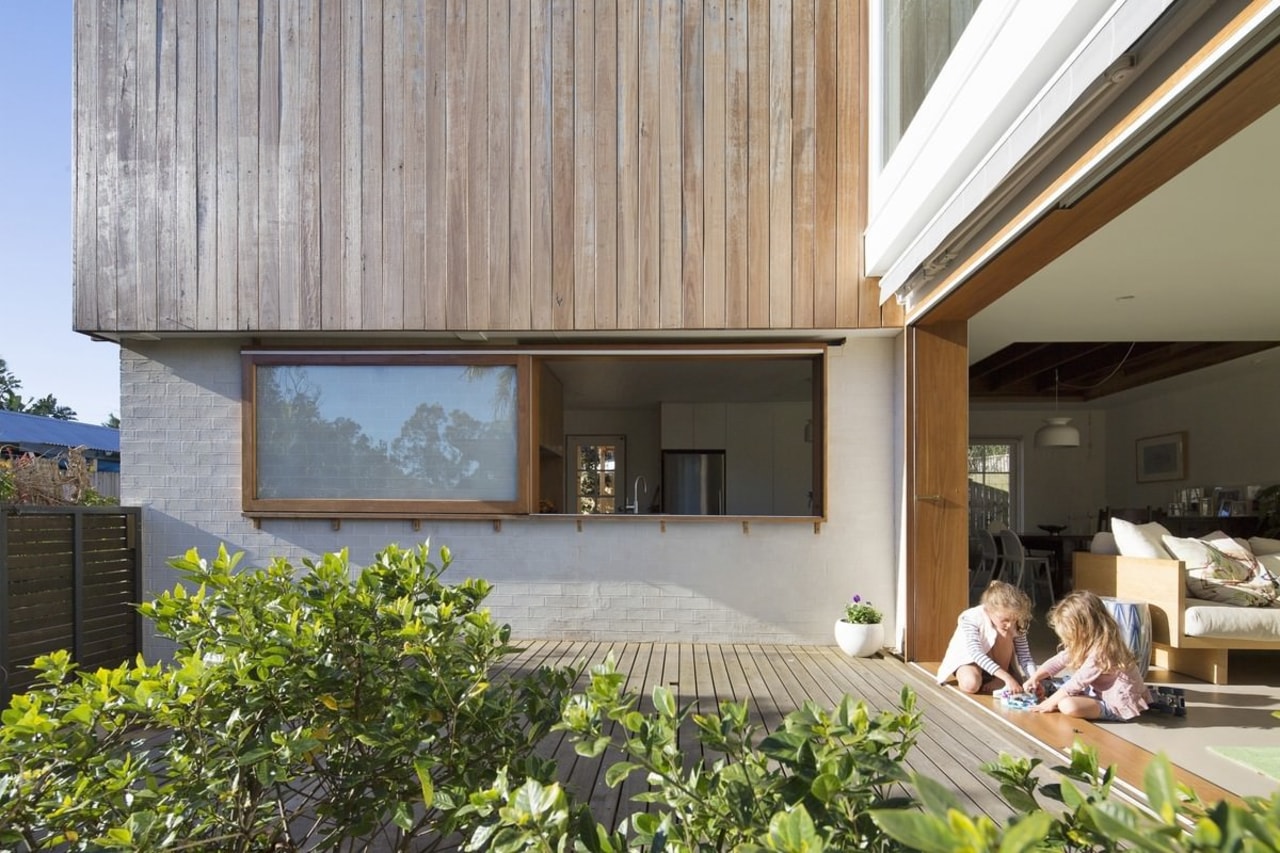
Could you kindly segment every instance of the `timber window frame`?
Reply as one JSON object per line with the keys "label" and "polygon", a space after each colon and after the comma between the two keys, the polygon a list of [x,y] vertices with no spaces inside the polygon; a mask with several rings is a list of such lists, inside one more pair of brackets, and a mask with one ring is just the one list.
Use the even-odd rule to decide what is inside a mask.
{"label": "timber window frame", "polygon": [[[741,518],[824,520],[826,480],[826,343],[755,344],[715,345],[528,346],[509,349],[293,349],[268,344],[242,349],[242,513],[249,518],[444,518],[493,518],[541,515],[574,515],[566,512],[565,405],[553,370],[581,364],[590,374],[570,370],[577,417],[602,402],[591,394],[625,385],[616,372],[629,365],[653,378],[643,367],[665,362],[656,396],[645,398],[652,411],[646,447],[656,466],[658,440],[667,446],[667,404],[694,410],[701,431],[701,410],[719,408],[722,435],[715,445],[737,442],[737,459],[759,460],[736,468],[739,509],[727,513]],[[505,394],[475,392],[461,380],[498,370]],[[510,402],[501,430],[490,430],[484,411],[496,412],[499,395]],[[474,481],[477,470],[506,491],[487,493]],[[728,412],[750,412],[725,433]],[[645,469],[656,486],[660,470]],[[682,449],[695,447],[687,438],[677,441]],[[423,377],[404,377],[420,369]]]}
{"label": "timber window frame", "polygon": [[[254,350],[242,352],[243,509],[246,515],[270,517],[405,517],[473,515],[486,517],[529,513],[531,504],[530,357],[513,354],[419,352],[413,351],[362,352],[324,351]],[[389,496],[325,496],[282,488],[273,472],[280,469],[279,460],[271,460],[262,434],[271,415],[272,403],[267,400],[269,371],[312,368],[363,368],[366,380],[389,368],[398,372],[396,388],[404,387],[404,371],[420,372],[425,387],[434,379],[456,377],[460,371],[482,376],[495,370],[514,381],[514,394],[510,394],[509,428],[486,442],[511,476],[490,477],[498,483],[468,487],[460,497],[448,486],[421,485],[418,493]],[[484,429],[455,407],[445,414],[438,398],[425,394],[414,411],[433,404],[437,410],[431,427],[455,464],[454,480],[475,479],[475,456],[466,456],[458,450],[459,419],[467,422],[473,431]],[[344,402],[325,403],[341,414],[331,421],[324,420],[321,427],[332,433],[345,426],[349,438],[352,428],[362,441],[350,440],[368,450],[361,423],[347,416]],[[413,487],[414,476],[422,478],[421,472],[382,472]],[[317,488],[315,479],[298,487],[303,491]],[[383,439],[383,452],[398,439]],[[293,464],[306,466],[306,458],[297,458]],[[376,453],[365,454],[375,460]]]}

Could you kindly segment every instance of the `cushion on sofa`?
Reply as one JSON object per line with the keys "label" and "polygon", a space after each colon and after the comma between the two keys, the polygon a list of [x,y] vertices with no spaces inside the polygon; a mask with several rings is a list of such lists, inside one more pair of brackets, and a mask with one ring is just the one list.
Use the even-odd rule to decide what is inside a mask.
{"label": "cushion on sofa", "polygon": [[1199,538],[1219,551],[1228,556],[1245,564],[1251,571],[1256,568],[1256,561],[1254,553],[1246,540],[1232,537],[1221,530],[1216,530]]}
{"label": "cushion on sofa", "polygon": [[1114,517],[1111,520],[1111,528],[1119,554],[1126,557],[1168,559],[1170,555],[1163,545],[1161,538],[1170,534],[1169,530],[1157,522],[1138,524]]}
{"label": "cushion on sofa", "polygon": [[1256,559],[1261,572],[1265,572],[1273,582],[1280,584],[1280,553],[1259,555]]}
{"label": "cushion on sofa", "polygon": [[1280,539],[1261,537],[1252,537],[1248,540],[1248,544],[1253,554],[1259,556],[1280,554]]}
{"label": "cushion on sofa", "polygon": [[1169,535],[1162,537],[1163,544],[1175,558],[1184,562],[1186,567],[1185,581],[1188,594],[1194,598],[1225,604],[1246,607],[1267,607],[1280,598],[1280,590],[1268,572],[1263,569],[1246,546],[1218,530],[1201,539],[1176,537]]}
{"label": "cushion on sofa", "polygon": [[1089,551],[1094,554],[1111,555],[1120,555],[1114,534],[1108,531],[1100,531],[1093,536],[1090,542]]}
{"label": "cushion on sofa", "polygon": [[1188,636],[1229,640],[1280,641],[1280,602],[1267,608],[1251,608],[1231,607],[1189,600],[1184,610],[1184,634]]}
{"label": "cushion on sofa", "polygon": [[1205,538],[1162,536],[1163,545],[1175,558],[1184,562],[1187,572],[1202,572],[1202,576],[1224,581],[1242,582],[1250,579],[1253,574],[1253,567],[1233,551],[1226,551],[1220,547],[1221,540],[1210,541],[1217,534],[1212,534]]}

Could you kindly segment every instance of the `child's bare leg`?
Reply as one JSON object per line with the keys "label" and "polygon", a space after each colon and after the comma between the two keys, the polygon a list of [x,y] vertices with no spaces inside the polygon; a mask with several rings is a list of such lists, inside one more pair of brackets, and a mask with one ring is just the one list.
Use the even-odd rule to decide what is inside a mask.
{"label": "child's bare leg", "polygon": [[982,691],[987,680],[988,676],[982,669],[975,664],[970,663],[960,666],[955,673],[958,688],[965,692],[971,694],[975,694]]}
{"label": "child's bare leg", "polygon": [[1101,716],[1102,710],[1100,702],[1095,699],[1085,696],[1070,696],[1062,699],[1058,705],[1058,709],[1062,714],[1073,717],[1090,720],[1097,719]]}
{"label": "child's bare leg", "polygon": [[[998,636],[987,654],[996,662],[998,666],[1011,673],[1014,671],[1015,649],[1012,637]],[[998,683],[993,687],[998,688],[1003,686],[1003,680],[995,679]]]}

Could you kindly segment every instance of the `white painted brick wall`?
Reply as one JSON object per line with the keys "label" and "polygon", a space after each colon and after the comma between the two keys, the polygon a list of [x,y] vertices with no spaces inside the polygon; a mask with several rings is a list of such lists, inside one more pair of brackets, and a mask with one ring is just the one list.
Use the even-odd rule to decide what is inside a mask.
{"label": "white painted brick wall", "polygon": [[[538,516],[503,522],[498,532],[489,521],[425,521],[417,532],[408,521],[347,520],[334,532],[328,520],[263,519],[259,528],[241,515],[240,361],[237,343],[199,341],[134,343],[122,351],[122,501],[143,507],[144,580],[148,596],[172,587],[179,579],[165,560],[192,547],[212,558],[220,542],[245,554],[243,565],[263,565],[278,555],[301,567],[301,559],[347,547],[355,565],[364,565],[387,543],[448,545],[455,557],[451,577],[482,576],[496,585],[488,604],[497,618],[511,623],[516,638],[540,638],[827,644],[843,603],[856,591],[886,611],[886,637],[896,637],[894,596],[897,585],[894,508],[900,501],[895,478],[895,373],[892,338],[861,338],[833,351],[829,363],[829,416],[828,521],[816,535],[812,524],[753,521],[746,532],[739,521],[667,522],[664,533],[657,518],[586,520],[579,532],[574,518]],[[169,646],[152,636],[143,645],[149,655],[167,654]]]}

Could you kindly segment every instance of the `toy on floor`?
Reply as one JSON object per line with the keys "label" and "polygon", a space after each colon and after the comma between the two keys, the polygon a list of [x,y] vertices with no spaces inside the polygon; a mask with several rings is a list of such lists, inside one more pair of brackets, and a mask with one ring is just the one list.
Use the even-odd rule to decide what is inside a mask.
{"label": "toy on floor", "polygon": [[1152,700],[1147,711],[1158,713],[1170,714],[1176,717],[1186,717],[1185,691],[1180,688],[1169,687],[1162,685],[1148,685]]}
{"label": "toy on floor", "polygon": [[1038,700],[1035,694],[1022,692],[1016,693],[1010,692],[1008,688],[1002,688],[994,692],[993,696],[1006,708],[1017,710],[1029,709],[1037,704]]}

